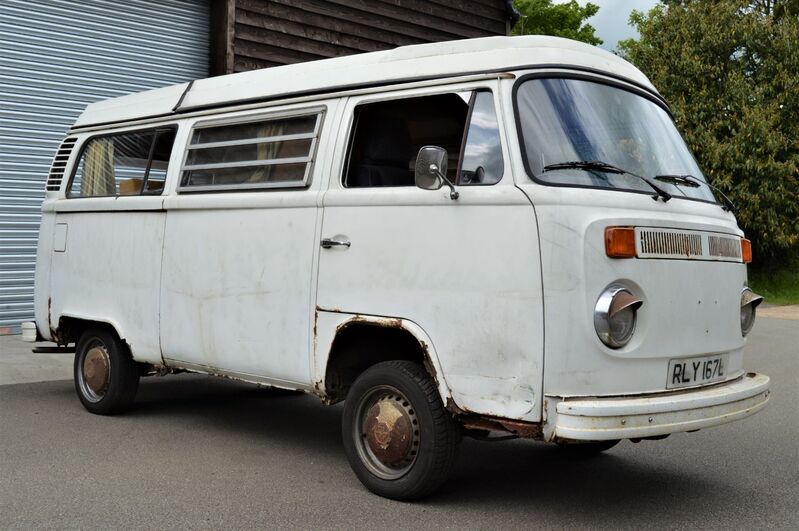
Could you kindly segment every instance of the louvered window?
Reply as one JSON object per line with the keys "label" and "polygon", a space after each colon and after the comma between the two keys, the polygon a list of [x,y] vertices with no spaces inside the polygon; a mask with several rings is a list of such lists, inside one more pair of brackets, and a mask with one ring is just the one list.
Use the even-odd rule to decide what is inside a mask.
{"label": "louvered window", "polygon": [[194,128],[183,168],[180,192],[231,189],[254,189],[284,187],[305,187],[309,179],[323,113],[318,111],[306,112],[299,114],[276,116],[237,123],[220,123],[201,124]]}
{"label": "louvered window", "polygon": [[59,191],[64,174],[66,166],[77,138],[71,137],[64,140],[59,147],[53,159],[50,169],[46,185],[46,191]]}

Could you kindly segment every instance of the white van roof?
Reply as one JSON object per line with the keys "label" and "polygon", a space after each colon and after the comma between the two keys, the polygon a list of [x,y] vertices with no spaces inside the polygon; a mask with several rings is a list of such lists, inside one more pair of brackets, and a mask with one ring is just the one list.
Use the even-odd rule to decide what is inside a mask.
{"label": "white van roof", "polygon": [[508,71],[546,66],[557,66],[595,70],[623,78],[657,93],[649,81],[637,68],[612,53],[591,45],[563,38],[543,36],[504,37],[500,36],[405,46],[388,50],[294,64],[214,77],[138,93],[89,104],[72,127],[77,128],[109,123],[143,119],[219,106],[351,89],[366,86],[384,85],[416,80],[452,77],[461,75]]}

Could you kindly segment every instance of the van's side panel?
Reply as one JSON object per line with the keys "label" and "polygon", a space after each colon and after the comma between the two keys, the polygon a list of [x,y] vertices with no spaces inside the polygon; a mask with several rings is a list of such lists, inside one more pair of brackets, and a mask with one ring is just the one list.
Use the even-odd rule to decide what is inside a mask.
{"label": "van's side panel", "polygon": [[159,284],[165,215],[161,208],[162,197],[132,197],[69,199],[56,204],[56,223],[66,225],[66,244],[63,253],[55,250],[52,255],[51,292],[51,318],[54,327],[61,317],[73,317],[109,323],[130,346],[134,359],[144,362],[161,363],[161,355],[158,336]]}

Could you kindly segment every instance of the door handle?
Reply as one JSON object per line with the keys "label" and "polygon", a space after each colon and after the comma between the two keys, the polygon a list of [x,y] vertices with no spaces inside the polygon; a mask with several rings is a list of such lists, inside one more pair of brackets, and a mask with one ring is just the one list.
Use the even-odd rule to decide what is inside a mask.
{"label": "door handle", "polygon": [[349,248],[351,246],[351,242],[347,240],[339,240],[327,238],[323,238],[320,243],[323,248],[327,249],[331,248],[335,246],[341,246]]}

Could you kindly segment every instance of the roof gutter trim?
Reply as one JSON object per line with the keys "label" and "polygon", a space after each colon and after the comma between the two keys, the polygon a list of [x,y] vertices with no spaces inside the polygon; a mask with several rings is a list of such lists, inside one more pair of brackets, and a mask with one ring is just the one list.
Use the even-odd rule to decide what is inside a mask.
{"label": "roof gutter trim", "polygon": [[454,79],[471,76],[484,75],[489,77],[515,70],[534,70],[555,69],[577,71],[612,78],[627,83],[647,92],[660,101],[668,108],[668,104],[662,96],[651,88],[630,78],[600,69],[576,65],[555,63],[542,64],[507,66],[499,69],[462,72],[456,74],[434,75],[389,79],[381,81],[332,86],[323,88],[292,92],[260,97],[248,98],[192,107],[180,107],[195,81],[190,81],[171,112],[139,117],[133,120],[127,119],[102,122],[87,123],[70,129],[69,133],[78,132],[102,126],[144,121],[220,108],[231,107],[326,94],[333,94],[355,90],[407,84],[442,79]]}

